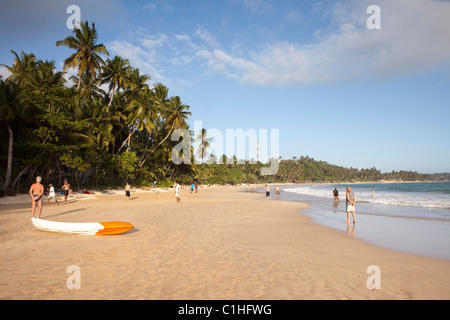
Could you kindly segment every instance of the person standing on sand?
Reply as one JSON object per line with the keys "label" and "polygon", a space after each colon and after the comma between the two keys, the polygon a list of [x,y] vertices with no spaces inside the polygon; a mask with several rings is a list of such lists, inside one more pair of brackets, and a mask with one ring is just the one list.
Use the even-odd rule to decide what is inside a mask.
{"label": "person standing on sand", "polygon": [[277,201],[278,199],[280,194],[280,190],[279,186],[276,186],[275,190],[276,196]]}
{"label": "person standing on sand", "polygon": [[349,224],[350,222],[350,212],[352,212],[353,218],[353,222],[355,225],[356,221],[355,206],[356,201],[356,197],[354,193],[354,192],[351,191],[351,187],[347,187],[346,198],[346,203],[347,219],[346,224]]}
{"label": "person standing on sand", "polygon": [[336,187],[333,192],[333,195],[336,202],[336,200],[339,201],[339,192]]}
{"label": "person standing on sand", "polygon": [[194,186],[195,190],[195,193],[198,193],[198,182],[195,182]]}
{"label": "person standing on sand", "polygon": [[266,200],[268,200],[270,196],[270,188],[266,183]]}
{"label": "person standing on sand", "polygon": [[176,180],[175,184],[174,189],[175,187],[175,191],[176,199],[177,203],[181,202],[180,195],[180,186],[178,182]]}
{"label": "person standing on sand", "polygon": [[50,203],[50,199],[53,198],[56,202],[58,205],[59,207],[59,203],[57,199],[56,200],[56,195],[55,190],[52,184],[49,184],[49,188],[47,189],[49,192],[49,196],[47,197],[48,203],[49,205]]}
{"label": "person standing on sand", "polygon": [[41,214],[42,210],[42,196],[44,192],[44,187],[41,183],[42,178],[39,175],[36,179],[36,183],[32,185],[29,191],[29,193],[32,199],[31,218],[34,218],[34,214],[36,206],[37,203],[39,208],[38,212],[37,219],[40,219]]}
{"label": "person standing on sand", "polygon": [[127,200],[131,199],[130,198],[131,192],[131,187],[127,181],[125,188],[125,191]]}
{"label": "person standing on sand", "polygon": [[69,185],[67,179],[64,179],[64,186],[63,184],[62,189],[64,193],[64,202],[67,202],[67,200],[69,193],[70,187],[70,183]]}

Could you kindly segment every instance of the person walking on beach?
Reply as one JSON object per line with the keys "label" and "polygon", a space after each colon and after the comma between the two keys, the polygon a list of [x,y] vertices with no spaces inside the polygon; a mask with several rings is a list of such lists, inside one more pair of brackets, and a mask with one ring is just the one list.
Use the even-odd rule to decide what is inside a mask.
{"label": "person walking on beach", "polygon": [[127,201],[130,199],[131,191],[131,187],[127,181],[125,188],[125,190]]}
{"label": "person walking on beach", "polygon": [[194,185],[195,191],[196,194],[198,191],[198,182],[196,181]]}
{"label": "person walking on beach", "polygon": [[191,185],[190,193],[192,194],[194,191],[194,182],[192,182]]}
{"label": "person walking on beach", "polygon": [[64,193],[64,202],[67,202],[68,194],[69,196],[70,185],[67,180],[68,179],[64,179],[64,186],[63,184],[62,189]]}
{"label": "person walking on beach", "polygon": [[38,212],[37,219],[40,219],[41,214],[42,210],[42,198],[44,191],[44,187],[41,183],[42,178],[39,175],[36,179],[36,183],[32,185],[29,191],[29,193],[32,199],[31,218],[34,218],[35,209],[36,207],[36,203],[38,206]]}
{"label": "person walking on beach", "polygon": [[174,189],[175,187],[175,194],[177,203],[181,202],[180,195],[180,186],[178,182],[176,180],[175,184]]}
{"label": "person walking on beach", "polygon": [[337,201],[335,200],[339,201],[339,192],[336,187],[333,192],[334,200]]}
{"label": "person walking on beach", "polygon": [[346,203],[347,219],[346,224],[349,224],[350,222],[350,212],[352,213],[353,217],[353,222],[355,225],[356,221],[355,206],[356,201],[356,197],[354,193],[354,192],[351,191],[351,187],[347,187],[346,198]]}
{"label": "person walking on beach", "polygon": [[270,188],[266,183],[266,200],[268,200],[270,195]]}
{"label": "person walking on beach", "polygon": [[57,199],[56,200],[56,195],[55,190],[53,186],[53,184],[49,184],[49,188],[46,189],[49,191],[49,196],[47,197],[48,203],[49,205],[50,203],[50,199],[54,199],[58,205],[59,207],[59,203]]}
{"label": "person walking on beach", "polygon": [[279,186],[276,186],[275,190],[276,196],[277,201],[278,199],[280,194],[280,190]]}

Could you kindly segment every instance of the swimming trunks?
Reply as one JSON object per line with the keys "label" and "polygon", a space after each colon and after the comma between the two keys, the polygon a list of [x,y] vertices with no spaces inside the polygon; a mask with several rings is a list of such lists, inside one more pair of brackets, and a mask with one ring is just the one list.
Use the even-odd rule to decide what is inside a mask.
{"label": "swimming trunks", "polygon": [[36,202],[42,199],[42,194],[41,196],[37,195],[33,195],[33,197]]}

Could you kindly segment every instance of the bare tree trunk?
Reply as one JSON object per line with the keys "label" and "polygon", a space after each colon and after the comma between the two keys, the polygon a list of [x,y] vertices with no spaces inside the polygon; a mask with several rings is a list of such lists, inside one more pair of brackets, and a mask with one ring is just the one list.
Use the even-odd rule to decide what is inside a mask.
{"label": "bare tree trunk", "polygon": [[137,127],[135,127],[132,132],[131,132],[127,138],[123,143],[121,147],[119,149],[116,155],[119,155],[120,152],[127,142],[127,140],[129,144],[131,137],[137,129]]}
{"label": "bare tree trunk", "polygon": [[7,167],[5,181],[3,188],[6,192],[6,190],[9,186],[11,179],[12,170],[13,150],[13,145],[14,139],[13,132],[11,126],[7,123],[7,128],[9,133],[9,137],[8,154]]}
{"label": "bare tree trunk", "polygon": [[112,89],[112,92],[110,100],[108,107],[109,108],[110,108],[112,103],[115,91],[115,84]]}

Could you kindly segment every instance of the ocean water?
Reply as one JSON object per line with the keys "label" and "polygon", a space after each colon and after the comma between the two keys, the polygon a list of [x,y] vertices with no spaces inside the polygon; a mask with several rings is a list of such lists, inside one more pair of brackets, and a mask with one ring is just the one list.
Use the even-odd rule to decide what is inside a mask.
{"label": "ocean water", "polygon": [[[446,260],[450,260],[450,182],[423,182],[419,183],[408,183],[338,184],[310,184],[280,187],[282,192],[280,200],[304,202],[310,204],[311,208],[300,212],[310,217],[313,222],[336,229],[374,245],[401,252]],[[357,222],[355,226],[345,224],[347,217],[345,206],[346,186],[351,187],[357,198],[356,208]],[[340,202],[335,202],[332,194],[334,187],[338,189],[340,197]]]}

